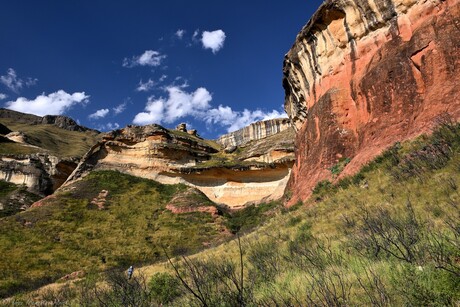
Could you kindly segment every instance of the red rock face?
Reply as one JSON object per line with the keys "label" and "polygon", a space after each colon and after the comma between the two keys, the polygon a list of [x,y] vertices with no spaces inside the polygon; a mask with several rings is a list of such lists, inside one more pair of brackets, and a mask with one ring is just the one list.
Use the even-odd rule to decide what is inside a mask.
{"label": "red rock face", "polygon": [[343,174],[351,174],[394,142],[408,139],[429,131],[440,114],[448,113],[455,119],[460,119],[460,0],[431,1],[405,0],[328,0],[323,4],[298,36],[294,45],[285,58],[283,84],[286,94],[285,109],[297,127],[296,146],[296,163],[288,186],[294,192],[291,202],[310,197],[312,189],[319,180],[331,179],[329,168],[338,162],[340,158],[351,158],[351,162],[345,169]]}

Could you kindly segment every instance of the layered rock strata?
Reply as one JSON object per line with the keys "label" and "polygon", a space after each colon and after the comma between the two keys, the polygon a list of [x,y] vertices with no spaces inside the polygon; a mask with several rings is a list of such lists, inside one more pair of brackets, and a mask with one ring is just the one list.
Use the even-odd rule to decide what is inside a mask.
{"label": "layered rock strata", "polygon": [[59,187],[63,184],[76,167],[78,163],[73,159],[62,159],[46,154],[34,154],[30,155],[22,155],[0,156],[0,179],[19,185],[27,185],[28,191],[42,196],[51,194]]}
{"label": "layered rock strata", "polygon": [[290,128],[290,123],[289,119],[285,118],[277,118],[279,119],[274,119],[262,121],[257,122],[250,125],[241,129],[221,136],[215,141],[219,144],[224,148],[232,146],[240,146],[248,143],[255,140],[259,140],[278,133]]}
{"label": "layered rock strata", "polygon": [[350,174],[396,141],[404,140],[428,131],[439,114],[446,113],[455,119],[460,118],[460,13],[459,0],[326,0],[298,35],[292,49],[285,55],[283,84],[286,96],[285,109],[296,128],[296,160],[289,186],[294,193],[293,201],[307,198],[315,184],[320,180],[332,177],[328,169],[342,158],[352,158],[343,173]]}
{"label": "layered rock strata", "polygon": [[[292,150],[272,145],[274,152],[277,148],[280,153],[285,149],[286,155],[291,154],[291,159],[283,159],[275,153],[271,157],[271,163],[239,161],[242,163],[228,165],[214,156],[221,155],[218,150],[218,145],[180,131],[174,131],[168,130],[158,125],[130,126],[112,132],[108,134],[86,154],[79,166],[69,178],[68,183],[75,181],[92,171],[105,169],[116,170],[136,176],[152,179],[167,184],[183,183],[195,187],[204,193],[212,201],[234,208],[253,202],[259,202],[264,199],[278,198],[282,196],[289,177],[293,157]],[[263,153],[253,152],[248,154],[247,158],[258,158],[263,159]]]}

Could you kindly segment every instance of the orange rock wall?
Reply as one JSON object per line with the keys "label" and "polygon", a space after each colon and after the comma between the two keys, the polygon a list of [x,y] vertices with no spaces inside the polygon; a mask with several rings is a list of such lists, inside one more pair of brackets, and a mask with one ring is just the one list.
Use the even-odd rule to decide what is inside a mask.
{"label": "orange rock wall", "polygon": [[292,49],[285,56],[283,85],[286,93],[285,109],[296,128],[296,163],[293,169],[289,185],[294,194],[292,202],[307,198],[318,181],[332,178],[329,169],[342,158],[353,158],[343,174],[351,174],[394,142],[411,138],[424,132],[428,132],[439,114],[447,112],[454,118],[460,119],[460,0],[326,0],[297,37]]}

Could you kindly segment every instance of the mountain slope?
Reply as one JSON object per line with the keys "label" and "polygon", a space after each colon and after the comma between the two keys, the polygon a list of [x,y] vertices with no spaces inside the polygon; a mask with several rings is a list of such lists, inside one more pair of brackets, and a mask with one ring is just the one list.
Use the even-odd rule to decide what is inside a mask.
{"label": "mountain slope", "polygon": [[[156,262],[163,257],[163,247],[172,254],[196,251],[203,248],[204,244],[214,244],[230,235],[225,230],[222,217],[203,212],[193,211],[176,215],[166,208],[169,201],[179,192],[190,189],[182,185],[163,185],[156,182],[110,171],[93,172],[84,179],[37,203],[27,211],[0,220],[0,252],[7,261],[2,262],[0,271],[0,296],[4,296],[54,281],[74,271],[103,270],[115,267],[123,267],[135,264]],[[198,194],[194,197],[198,201],[203,197],[203,202],[213,206],[203,195]]]}

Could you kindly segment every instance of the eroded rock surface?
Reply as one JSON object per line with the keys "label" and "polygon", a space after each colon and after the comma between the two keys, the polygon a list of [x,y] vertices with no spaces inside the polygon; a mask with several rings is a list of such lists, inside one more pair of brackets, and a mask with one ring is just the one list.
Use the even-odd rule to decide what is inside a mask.
{"label": "eroded rock surface", "polygon": [[34,154],[30,155],[22,155],[0,156],[0,179],[19,185],[26,185],[29,191],[35,194],[44,196],[50,194],[63,184],[76,167],[77,165],[76,159],[62,159],[46,154]]}
{"label": "eroded rock surface", "polygon": [[320,180],[331,177],[329,168],[344,158],[352,158],[343,174],[352,173],[387,147],[397,141],[408,139],[430,130],[438,114],[447,113],[455,119],[460,118],[460,9],[459,0],[333,0],[326,0],[298,35],[292,48],[285,57],[283,86],[286,94],[285,109],[296,128],[296,162],[289,185],[294,194],[292,201],[308,198],[315,184]]}
{"label": "eroded rock surface", "polygon": [[239,130],[223,135],[218,138],[217,143],[221,145],[224,149],[231,146],[238,146],[246,144],[249,142],[262,139],[278,133],[290,128],[291,126],[289,119],[285,118],[278,118],[264,121],[260,121],[252,124]]}
{"label": "eroded rock surface", "polygon": [[166,129],[158,125],[147,126],[131,126],[111,132],[104,137],[103,141],[97,144],[87,153],[78,167],[70,177],[68,183],[83,177],[91,171],[108,169],[158,181],[165,184],[183,183],[195,187],[201,191],[212,201],[234,208],[268,199],[278,198],[282,196],[289,177],[293,161],[293,147],[292,138],[290,146],[271,144],[267,148],[267,153],[250,149],[245,151],[246,155],[239,160],[235,153],[231,164],[225,155],[218,150],[219,146],[212,142],[182,132]]}

